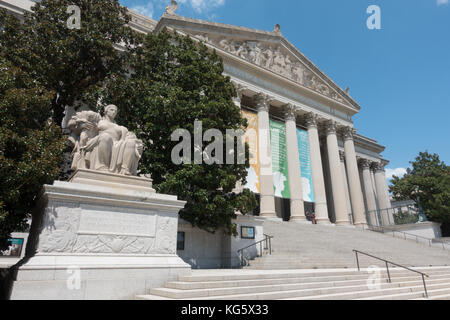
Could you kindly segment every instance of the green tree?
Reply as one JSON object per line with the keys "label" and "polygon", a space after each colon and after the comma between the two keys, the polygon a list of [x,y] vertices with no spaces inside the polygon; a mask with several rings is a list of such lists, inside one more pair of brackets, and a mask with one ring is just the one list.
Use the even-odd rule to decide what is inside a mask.
{"label": "green tree", "polygon": [[62,160],[62,153],[64,141],[60,128],[49,121],[52,113],[51,106],[51,100],[54,93],[47,90],[27,74],[0,56],[0,195],[0,247],[5,248],[6,242],[11,232],[24,230],[27,226],[27,220],[30,216],[31,210],[35,205],[39,193],[43,184],[52,183],[59,173],[59,165]]}
{"label": "green tree", "polygon": [[420,152],[418,157],[415,158],[415,161],[410,162],[411,168],[407,168],[407,173],[401,178],[394,176],[391,182],[390,190],[393,194],[395,200],[404,200],[411,199],[420,204],[427,214],[427,218],[431,221],[439,222],[443,224],[443,231],[450,223],[450,167],[440,160],[438,154],[431,154],[427,152]]}
{"label": "green tree", "polygon": [[[105,103],[114,103],[120,107],[118,121],[135,132],[144,143],[144,152],[139,166],[142,172],[151,174],[157,191],[175,195],[188,202],[179,215],[193,225],[210,232],[222,230],[229,234],[237,234],[232,219],[236,218],[235,211],[248,213],[257,206],[254,194],[246,188],[242,194],[232,193],[237,181],[245,181],[249,164],[247,145],[246,164],[223,164],[203,165],[187,164],[177,165],[172,162],[171,155],[173,148],[179,143],[171,140],[171,134],[177,129],[187,129],[194,137],[194,121],[202,121],[204,131],[213,128],[225,133],[227,129],[241,129],[247,126],[246,120],[241,116],[240,108],[235,105],[232,100],[236,93],[233,85],[228,77],[223,76],[223,64],[221,58],[203,44],[194,42],[191,38],[164,31],[158,34],[147,34],[142,46],[138,48],[130,62],[132,73],[128,78],[114,76],[107,82],[106,89],[102,94]],[[203,142],[203,151],[207,144]],[[191,161],[195,152],[191,152]]]}
{"label": "green tree", "polygon": [[[89,93],[96,90],[101,86],[104,79],[112,73],[125,73],[127,55],[131,47],[139,43],[140,36],[126,25],[131,20],[126,8],[121,6],[117,0],[43,0],[32,7],[32,12],[25,13],[23,23],[18,19],[0,9],[0,49],[5,57],[37,80],[46,88],[53,93],[51,101],[53,112],[53,118],[56,124],[61,124],[64,114],[65,106],[76,106],[83,103],[89,105],[97,102],[89,99]],[[67,21],[72,14],[66,11],[71,4],[80,7],[81,19],[81,29],[68,29]]]}
{"label": "green tree", "polygon": [[[32,7],[32,12],[25,13],[22,21],[0,8],[0,54],[2,67],[0,81],[1,126],[0,139],[0,181],[2,188],[0,195],[0,242],[6,238],[10,232],[21,230],[26,227],[26,218],[33,208],[38,194],[43,184],[52,182],[56,177],[64,158],[60,153],[65,148],[62,142],[60,127],[66,106],[95,105],[97,101],[91,99],[103,84],[104,80],[112,74],[121,75],[127,71],[126,61],[133,47],[139,44],[142,37],[126,25],[131,20],[126,8],[121,6],[117,0],[43,0]],[[66,11],[70,5],[79,6],[81,15],[81,29],[69,29],[67,22],[71,14]],[[53,118],[53,124],[47,124],[48,118]]]}

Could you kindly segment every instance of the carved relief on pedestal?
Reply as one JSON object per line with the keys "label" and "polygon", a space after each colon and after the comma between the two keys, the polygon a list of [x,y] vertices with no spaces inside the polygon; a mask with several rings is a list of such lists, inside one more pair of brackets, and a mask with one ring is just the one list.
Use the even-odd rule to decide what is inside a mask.
{"label": "carved relief on pedestal", "polygon": [[[111,216],[118,216],[114,219],[110,219],[108,210],[91,212],[88,207],[79,206],[75,203],[63,202],[54,202],[45,209],[37,251],[41,253],[79,253],[114,254],[176,254],[176,240],[177,220],[163,214],[155,216],[145,214],[141,212],[135,212],[129,216],[125,214],[121,214],[121,210],[116,211]],[[122,228],[123,233],[128,233],[135,225],[152,218],[153,223],[148,228],[144,226],[133,234],[120,234]],[[147,234],[139,234],[145,229],[155,230]],[[91,228],[86,230],[86,222]],[[103,229],[112,231],[105,233]],[[91,219],[97,219],[97,224]]]}
{"label": "carved relief on pedestal", "polygon": [[263,67],[288,78],[308,88],[340,102],[345,102],[342,98],[322,80],[316,75],[293,55],[284,50],[282,46],[268,44],[252,40],[235,40],[227,38],[211,38],[204,34],[193,34],[196,38],[207,43],[218,47],[225,51],[240,57],[241,58],[257,65]]}

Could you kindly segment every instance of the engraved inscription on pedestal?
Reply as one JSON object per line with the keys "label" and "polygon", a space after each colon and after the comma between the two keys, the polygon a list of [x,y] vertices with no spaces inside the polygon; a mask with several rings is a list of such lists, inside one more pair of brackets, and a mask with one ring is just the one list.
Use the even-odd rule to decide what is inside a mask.
{"label": "engraved inscription on pedestal", "polygon": [[146,237],[155,237],[156,233],[156,215],[150,213],[150,212],[141,210],[141,214],[135,209],[133,209],[133,213],[122,214],[125,208],[119,208],[114,211],[112,210],[107,211],[103,210],[99,207],[91,206],[84,206],[80,218],[80,222],[77,234],[92,235],[116,235],[123,236]]}

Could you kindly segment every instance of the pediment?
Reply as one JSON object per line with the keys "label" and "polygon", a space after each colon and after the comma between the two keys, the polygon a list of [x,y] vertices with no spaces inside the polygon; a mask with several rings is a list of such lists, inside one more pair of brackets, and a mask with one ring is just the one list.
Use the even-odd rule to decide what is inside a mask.
{"label": "pediment", "polygon": [[180,30],[218,49],[222,50],[239,58],[291,80],[300,85],[340,103],[359,110],[359,105],[344,91],[338,86],[297,49],[285,39],[278,28],[271,32],[251,29],[187,18],[174,15],[169,16],[164,15],[158,23],[157,29],[167,26]]}

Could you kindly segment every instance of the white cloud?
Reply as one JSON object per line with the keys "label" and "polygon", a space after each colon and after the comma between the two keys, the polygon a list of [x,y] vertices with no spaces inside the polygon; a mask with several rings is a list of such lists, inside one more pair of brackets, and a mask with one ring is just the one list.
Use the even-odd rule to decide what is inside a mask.
{"label": "white cloud", "polygon": [[392,179],[393,175],[397,176],[400,178],[404,176],[407,172],[405,168],[398,168],[394,169],[386,168],[386,178],[388,181]]}
{"label": "white cloud", "polygon": [[444,5],[448,5],[449,4],[449,0],[436,0],[438,6]]}
{"label": "white cloud", "polygon": [[[207,13],[221,6],[225,5],[226,0],[177,0],[179,6],[188,6],[198,13]],[[151,18],[155,12],[155,5],[158,10],[163,9],[171,3],[171,0],[147,0],[147,3],[142,5],[134,5],[131,9]],[[177,14],[180,10],[178,9]]]}
{"label": "white cloud", "polygon": [[178,2],[181,4],[187,4],[191,6],[196,12],[201,13],[207,11],[209,11],[213,9],[224,5],[225,4],[225,0],[179,0]]}
{"label": "white cloud", "polygon": [[144,5],[140,5],[132,7],[130,8],[148,17],[152,18],[153,16],[154,11],[154,7],[152,3],[150,2],[148,2],[148,3]]}

